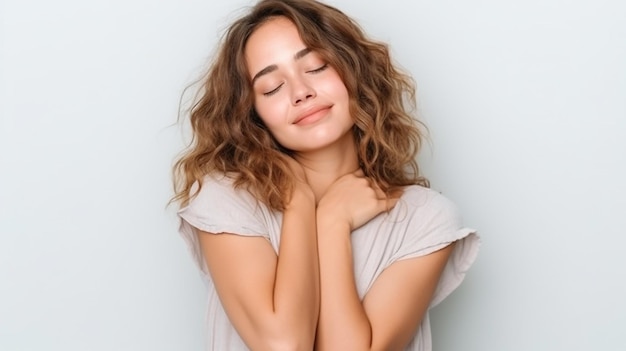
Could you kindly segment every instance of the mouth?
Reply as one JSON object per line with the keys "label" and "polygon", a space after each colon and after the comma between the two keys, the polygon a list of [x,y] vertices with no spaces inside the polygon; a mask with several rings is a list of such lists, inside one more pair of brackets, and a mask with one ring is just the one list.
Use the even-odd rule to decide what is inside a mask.
{"label": "mouth", "polygon": [[299,125],[306,125],[314,123],[323,118],[328,113],[332,106],[319,106],[308,109],[304,112],[295,119],[292,124]]}

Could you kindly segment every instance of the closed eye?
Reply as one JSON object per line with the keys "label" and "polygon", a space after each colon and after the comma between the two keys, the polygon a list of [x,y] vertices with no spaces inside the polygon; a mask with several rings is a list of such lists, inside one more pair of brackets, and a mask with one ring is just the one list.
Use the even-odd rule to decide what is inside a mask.
{"label": "closed eye", "polygon": [[267,92],[263,93],[264,96],[270,96],[276,94],[282,86],[283,85],[281,82],[281,84],[272,90]]}
{"label": "closed eye", "polygon": [[[307,73],[317,74],[327,69],[330,66],[326,63],[321,66],[315,69],[307,71]],[[273,89],[273,90],[263,93],[264,96],[271,96],[275,94],[279,91],[283,84],[280,84],[280,85]]]}
{"label": "closed eye", "polygon": [[323,71],[328,68],[328,64],[326,62],[325,64],[318,68],[308,71],[306,72],[309,73],[319,73]]}

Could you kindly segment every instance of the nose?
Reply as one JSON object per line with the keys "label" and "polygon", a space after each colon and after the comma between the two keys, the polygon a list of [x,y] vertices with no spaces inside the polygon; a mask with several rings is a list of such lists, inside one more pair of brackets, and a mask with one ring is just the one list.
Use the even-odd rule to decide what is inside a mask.
{"label": "nose", "polygon": [[299,80],[301,81],[294,81],[292,84],[292,101],[295,106],[302,103],[309,99],[313,98],[317,95],[315,91],[307,82]]}

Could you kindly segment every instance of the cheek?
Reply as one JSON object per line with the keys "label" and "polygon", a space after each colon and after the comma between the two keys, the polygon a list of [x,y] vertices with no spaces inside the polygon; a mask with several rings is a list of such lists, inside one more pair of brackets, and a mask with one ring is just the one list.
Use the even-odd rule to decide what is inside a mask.
{"label": "cheek", "polygon": [[333,80],[329,81],[328,88],[332,92],[334,96],[339,97],[346,98],[348,95],[347,89],[345,85],[341,79],[338,75],[336,75]]}
{"label": "cheek", "polygon": [[255,109],[260,118],[266,126],[273,134],[275,126],[279,123],[281,114],[277,106],[279,104],[263,103],[255,103]]}

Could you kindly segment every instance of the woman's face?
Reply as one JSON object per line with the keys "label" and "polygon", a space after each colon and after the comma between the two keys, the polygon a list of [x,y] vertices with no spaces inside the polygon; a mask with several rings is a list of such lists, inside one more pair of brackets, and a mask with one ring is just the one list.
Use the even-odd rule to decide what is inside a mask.
{"label": "woman's face", "polygon": [[351,129],[354,124],[349,112],[349,96],[345,86],[335,69],[331,67],[315,52],[308,49],[302,41],[294,24],[286,18],[277,17],[263,24],[252,33],[245,47],[245,60],[253,83],[254,104],[256,111],[277,141],[285,148],[298,152],[314,151],[330,146],[346,137],[352,138]]}

